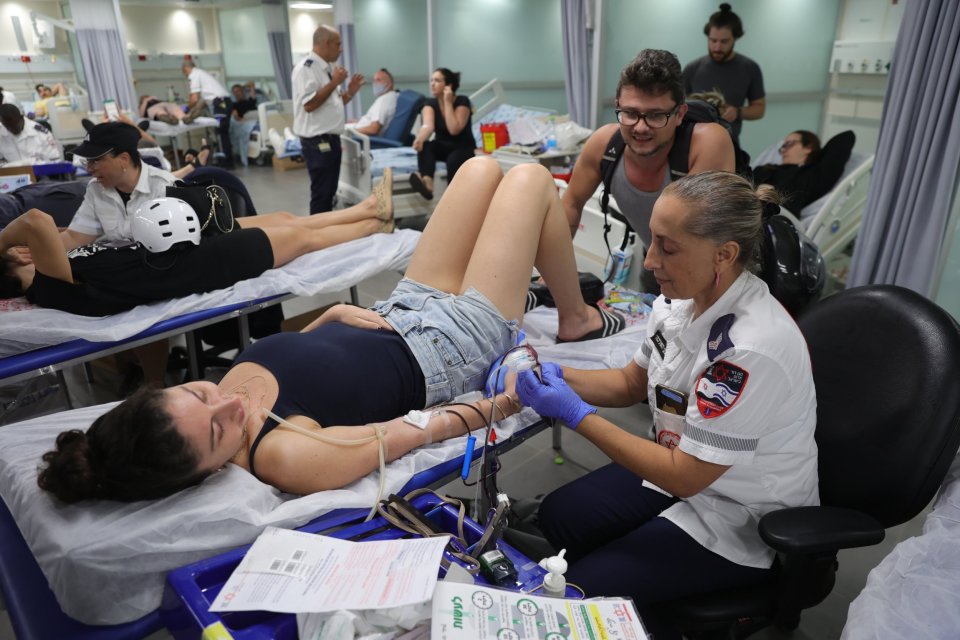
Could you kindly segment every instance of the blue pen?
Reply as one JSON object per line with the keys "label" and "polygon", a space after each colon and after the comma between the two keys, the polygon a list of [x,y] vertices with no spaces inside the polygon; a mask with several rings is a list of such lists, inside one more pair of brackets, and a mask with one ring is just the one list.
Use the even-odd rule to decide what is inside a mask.
{"label": "blue pen", "polygon": [[461,473],[461,477],[465,482],[468,478],[470,473],[470,466],[472,462],[472,458],[475,447],[476,438],[471,434],[468,438],[466,446],[466,450]]}

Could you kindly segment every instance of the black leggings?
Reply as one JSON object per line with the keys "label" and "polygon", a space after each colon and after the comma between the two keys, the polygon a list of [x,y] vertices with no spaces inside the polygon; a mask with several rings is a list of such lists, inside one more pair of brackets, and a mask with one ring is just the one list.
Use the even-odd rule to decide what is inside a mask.
{"label": "black leggings", "polygon": [[447,169],[447,185],[451,182],[454,176],[461,165],[474,156],[474,147],[457,146],[449,142],[433,140],[424,143],[423,150],[418,153],[418,168],[420,175],[434,177],[437,161],[445,161]]}

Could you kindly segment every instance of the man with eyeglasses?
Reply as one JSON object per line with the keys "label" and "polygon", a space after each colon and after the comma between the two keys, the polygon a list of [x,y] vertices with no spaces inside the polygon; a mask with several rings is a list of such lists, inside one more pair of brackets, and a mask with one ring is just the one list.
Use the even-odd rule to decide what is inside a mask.
{"label": "man with eyeglasses", "polygon": [[[642,51],[621,72],[616,95],[616,111],[618,123],[605,125],[591,135],[576,164],[570,183],[563,196],[563,204],[573,236],[578,230],[583,208],[603,180],[601,165],[605,156],[614,155],[615,136],[622,136],[625,146],[614,170],[610,188],[619,210],[647,248],[651,242],[649,223],[654,202],[671,179],[669,155],[679,135],[689,136],[688,174],[712,170],[735,171],[734,147],[730,135],[721,125],[714,123],[683,123],[687,111],[679,62],[676,56],[668,51],[647,49]],[[647,290],[656,291],[656,282],[648,272],[641,272],[641,280]]]}

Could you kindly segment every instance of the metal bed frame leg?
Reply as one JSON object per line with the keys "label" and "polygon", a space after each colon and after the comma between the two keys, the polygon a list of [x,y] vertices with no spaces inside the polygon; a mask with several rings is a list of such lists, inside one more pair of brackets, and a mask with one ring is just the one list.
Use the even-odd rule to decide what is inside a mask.
{"label": "metal bed frame leg", "polygon": [[359,302],[357,285],[354,285],[349,288],[351,303],[354,305],[359,306]]}
{"label": "metal bed frame leg", "polygon": [[94,377],[93,370],[89,362],[84,362],[83,366],[86,378],[88,383],[94,383],[95,381]]}
{"label": "metal bed frame leg", "polygon": [[70,397],[63,369],[59,369],[56,373],[57,378],[62,390],[65,401],[67,405],[68,409],[73,409],[74,407]]}
{"label": "metal bed frame leg", "polygon": [[239,340],[238,354],[242,352],[251,343],[251,339],[248,319],[248,315],[243,315],[238,318]]}
{"label": "metal bed frame leg", "polygon": [[185,334],[186,342],[186,346],[188,357],[188,369],[192,380],[201,380],[199,360],[200,338],[194,331],[190,331]]}

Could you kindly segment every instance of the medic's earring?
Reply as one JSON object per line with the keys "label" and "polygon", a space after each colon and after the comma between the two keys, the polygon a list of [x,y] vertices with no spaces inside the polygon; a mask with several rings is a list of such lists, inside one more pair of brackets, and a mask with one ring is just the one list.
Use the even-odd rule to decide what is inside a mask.
{"label": "medic's earring", "polygon": [[716,271],[715,277],[714,288],[718,287],[720,282],[720,273]]}

